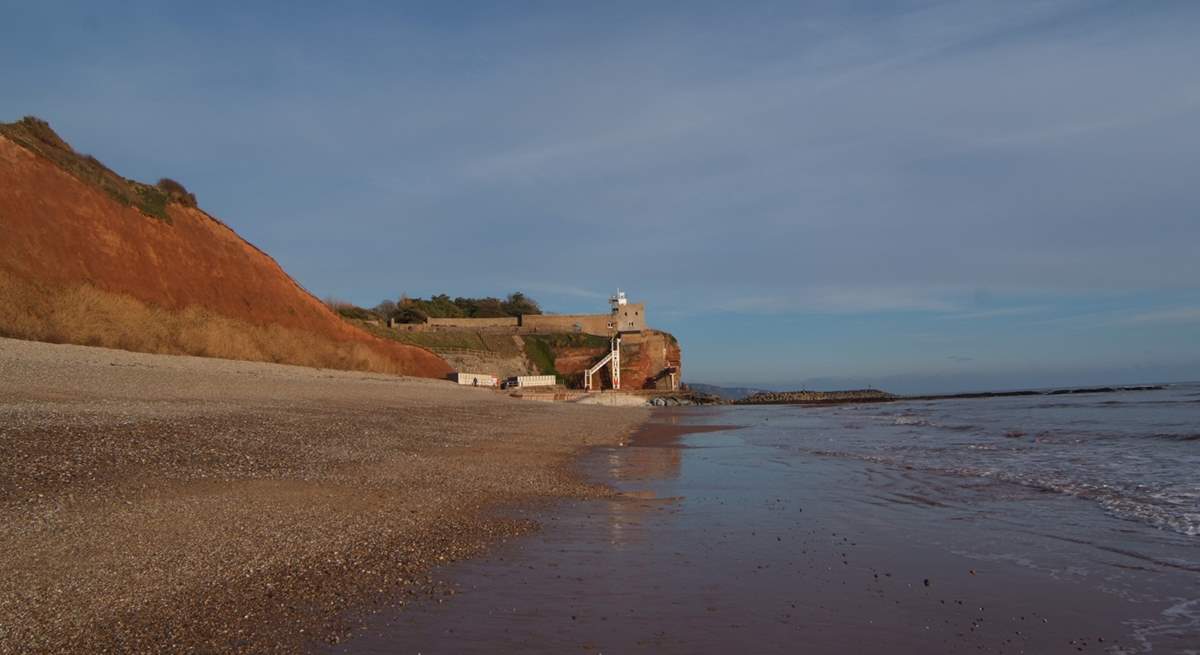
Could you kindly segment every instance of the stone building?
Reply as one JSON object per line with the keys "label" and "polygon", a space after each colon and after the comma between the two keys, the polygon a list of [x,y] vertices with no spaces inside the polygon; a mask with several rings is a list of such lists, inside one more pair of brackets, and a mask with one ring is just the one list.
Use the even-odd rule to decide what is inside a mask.
{"label": "stone building", "polygon": [[485,318],[430,318],[419,331],[445,329],[482,329],[510,331],[515,333],[576,332],[601,336],[640,332],[647,329],[644,303],[630,303],[623,292],[618,291],[610,300],[610,312],[606,314],[528,314],[517,317]]}

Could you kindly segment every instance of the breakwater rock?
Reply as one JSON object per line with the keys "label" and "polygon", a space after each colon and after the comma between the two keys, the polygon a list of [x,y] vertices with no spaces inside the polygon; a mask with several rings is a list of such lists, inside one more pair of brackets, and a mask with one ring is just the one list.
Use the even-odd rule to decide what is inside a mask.
{"label": "breakwater rock", "polygon": [[782,392],[760,392],[743,399],[734,402],[733,404],[825,404],[871,402],[886,402],[896,400],[897,396],[880,390],[872,389],[862,389],[858,390],[832,391],[810,391],[806,390]]}

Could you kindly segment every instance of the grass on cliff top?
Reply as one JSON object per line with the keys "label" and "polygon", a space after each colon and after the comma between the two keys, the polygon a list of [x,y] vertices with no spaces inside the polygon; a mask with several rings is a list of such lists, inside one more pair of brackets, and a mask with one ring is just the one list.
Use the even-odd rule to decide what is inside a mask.
{"label": "grass on cliff top", "polygon": [[575,333],[564,332],[560,333],[554,333],[525,336],[526,340],[533,339],[541,341],[554,348],[576,348],[583,347],[608,349],[611,340],[607,337],[583,333]]}
{"label": "grass on cliff top", "polygon": [[28,115],[19,121],[11,123],[0,123],[0,133],[30,151],[50,161],[69,174],[83,182],[101,190],[114,200],[124,205],[136,208],[146,215],[170,223],[171,219],[166,209],[172,202],[192,207],[196,206],[195,196],[189,192],[178,182],[165,178],[156,185],[149,185],[124,178],[90,155],[78,153],[55,132],[46,121]]}
{"label": "grass on cliff top", "polygon": [[358,320],[342,315],[353,324],[376,336],[400,342],[419,346],[436,352],[440,349],[447,350],[478,350],[482,351],[486,349],[476,333],[467,331],[445,332],[413,332],[401,331],[375,323]]}
{"label": "grass on cliff top", "polygon": [[389,328],[385,326],[361,321],[352,321],[356,325],[376,336],[422,347],[435,352],[442,351],[475,351],[489,353],[499,357],[510,357],[519,356],[523,353],[509,334],[494,334],[482,333],[470,330],[454,330],[423,332],[410,332]]}
{"label": "grass on cliff top", "polygon": [[508,333],[490,333],[471,330],[443,330],[424,332],[410,332],[363,321],[351,321],[374,335],[425,348],[434,352],[459,351],[474,351],[498,357],[518,357],[524,355],[538,372],[545,375],[561,375],[556,368],[555,360],[559,349],[586,347],[606,350],[610,345],[607,337],[578,333],[553,333],[521,336],[524,346],[523,351]]}

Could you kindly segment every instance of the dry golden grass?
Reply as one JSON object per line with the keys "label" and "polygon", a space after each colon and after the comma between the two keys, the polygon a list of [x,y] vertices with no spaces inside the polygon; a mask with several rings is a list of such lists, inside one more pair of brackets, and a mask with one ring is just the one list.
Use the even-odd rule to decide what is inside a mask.
{"label": "dry golden grass", "polygon": [[105,291],[88,285],[65,288],[31,283],[0,270],[0,336],[29,340],[87,345],[158,354],[188,355],[289,364],[313,367],[401,374],[398,363],[360,342],[336,341],[318,335],[276,325],[258,325],[232,319],[193,307],[178,312],[154,307],[129,296]]}

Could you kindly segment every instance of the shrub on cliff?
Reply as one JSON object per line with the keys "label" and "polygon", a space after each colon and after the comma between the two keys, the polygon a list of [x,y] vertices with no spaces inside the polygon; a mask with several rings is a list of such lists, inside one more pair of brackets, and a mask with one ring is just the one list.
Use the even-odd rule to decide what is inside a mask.
{"label": "shrub on cliff", "polygon": [[326,306],[343,318],[361,320],[378,320],[380,317],[370,310],[357,306],[352,303],[332,297],[326,297],[323,301]]}
{"label": "shrub on cliff", "polygon": [[427,323],[429,316],[419,309],[411,306],[400,306],[390,317],[397,323],[410,324]]}
{"label": "shrub on cliff", "polygon": [[387,318],[391,318],[395,313],[398,308],[397,302],[385,299],[371,309],[378,315]]}
{"label": "shrub on cliff", "polygon": [[[74,152],[70,145],[65,142],[50,126],[45,120],[32,116],[27,116],[12,125],[21,127],[31,137],[41,143],[54,148],[70,152]],[[89,156],[84,156],[90,159],[95,160]]]}
{"label": "shrub on cliff", "polygon": [[169,178],[161,178],[158,182],[156,186],[159,190],[166,194],[170,201],[175,202],[184,206],[193,208],[197,207],[197,203],[195,195],[189,192],[181,183]]}
{"label": "shrub on cliff", "polygon": [[169,223],[171,219],[165,208],[172,201],[195,207],[195,197],[175,181],[175,190],[148,185],[122,177],[91,155],[78,153],[55,132],[46,121],[32,116],[27,116],[19,121],[11,123],[0,123],[0,134],[49,161],[77,179],[102,191],[118,203],[136,208],[146,215]]}
{"label": "shrub on cliff", "polygon": [[506,315],[513,316],[541,314],[542,310],[537,302],[531,298],[520,292],[512,292],[501,305],[502,310]]}

